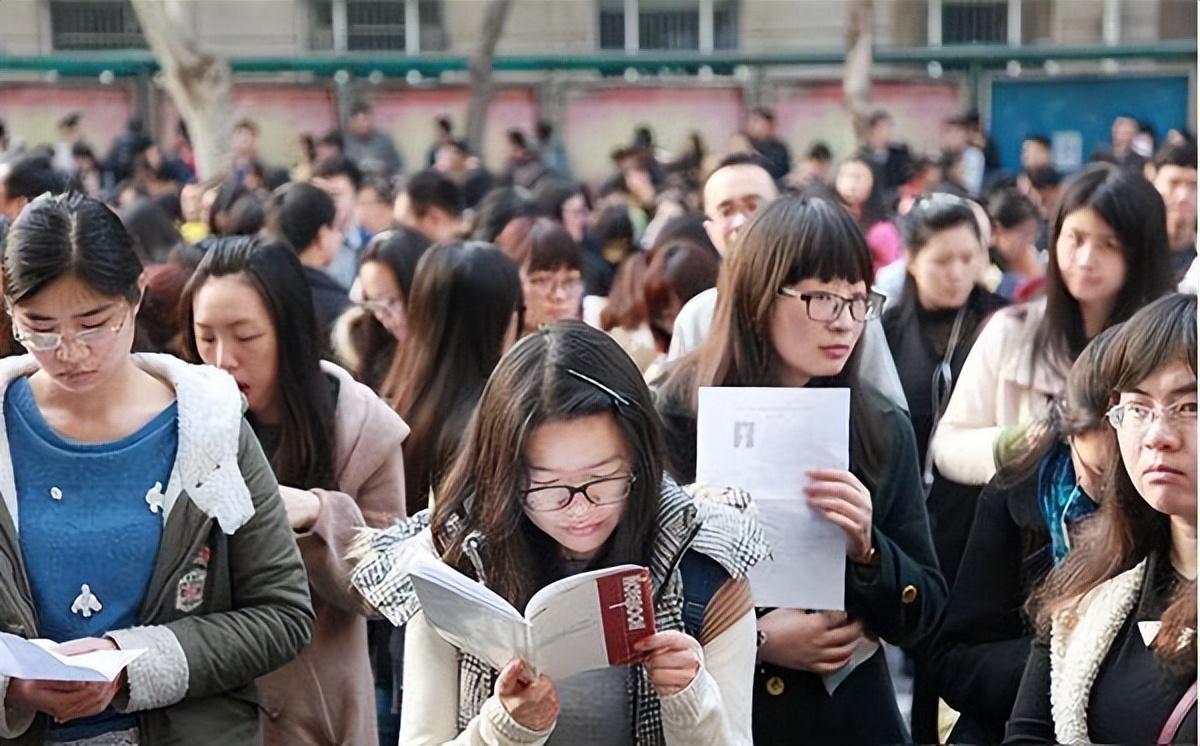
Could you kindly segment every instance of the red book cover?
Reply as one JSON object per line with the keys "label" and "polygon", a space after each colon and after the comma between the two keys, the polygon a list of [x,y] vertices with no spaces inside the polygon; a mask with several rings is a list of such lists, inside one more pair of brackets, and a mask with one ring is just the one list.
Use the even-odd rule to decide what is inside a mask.
{"label": "red book cover", "polygon": [[643,567],[625,573],[599,578],[597,583],[609,665],[618,666],[634,662],[641,656],[633,648],[635,643],[656,633],[649,571]]}

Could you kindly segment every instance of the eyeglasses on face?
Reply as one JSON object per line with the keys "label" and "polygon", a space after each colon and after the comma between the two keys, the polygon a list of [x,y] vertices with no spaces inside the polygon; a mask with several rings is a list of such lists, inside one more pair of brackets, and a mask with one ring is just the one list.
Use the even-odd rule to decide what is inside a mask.
{"label": "eyeglasses on face", "polygon": [[619,503],[628,498],[632,485],[636,480],[636,474],[630,473],[590,481],[577,486],[569,485],[553,485],[528,489],[522,492],[522,500],[525,507],[533,512],[550,512],[564,509],[572,503],[577,494],[581,495],[591,504],[599,507]]}
{"label": "eyeglasses on face", "polygon": [[583,286],[582,278],[578,273],[562,277],[547,273],[537,273],[526,276],[526,282],[536,291],[545,295],[552,295],[557,289],[568,295],[572,295],[582,290]]}
{"label": "eyeglasses on face", "polygon": [[852,319],[860,323],[879,318],[886,300],[884,295],[875,291],[870,291],[866,294],[846,297],[826,292],[802,292],[794,288],[784,286],[777,292],[783,296],[804,301],[809,319],[818,322],[831,322],[840,318],[844,310],[848,308]]}
{"label": "eyeglasses on face", "polygon": [[1112,427],[1117,430],[1136,434],[1145,432],[1156,422],[1163,420],[1175,427],[1186,427],[1195,428],[1197,412],[1197,401],[1185,401],[1166,407],[1157,404],[1153,406],[1133,402],[1112,406],[1105,415]]}
{"label": "eyeglasses on face", "polygon": [[360,301],[359,306],[365,311],[373,314],[377,317],[383,315],[392,316],[401,306],[403,301],[398,297],[377,299]]}
{"label": "eyeglasses on face", "polygon": [[85,328],[73,333],[59,332],[42,332],[23,329],[14,316],[13,321],[13,337],[30,351],[43,352],[52,352],[67,342],[85,346],[90,350],[108,343],[118,335],[123,328],[129,316],[128,309],[120,314],[120,320],[115,323],[110,319],[97,327]]}

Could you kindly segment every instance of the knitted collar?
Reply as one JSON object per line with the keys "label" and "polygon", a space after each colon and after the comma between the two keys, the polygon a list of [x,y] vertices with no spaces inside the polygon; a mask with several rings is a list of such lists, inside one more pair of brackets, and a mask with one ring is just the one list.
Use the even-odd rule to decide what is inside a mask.
{"label": "knitted collar", "polygon": [[[224,533],[232,534],[252,517],[255,508],[237,462],[244,401],[232,377],[217,368],[188,364],[169,354],[133,354],[134,363],[141,369],[171,384],[175,390],[178,407],[178,451],[167,485],[161,488],[164,524],[180,495],[185,492],[194,505],[219,524]],[[34,373],[39,368],[32,355],[0,359],[0,454],[8,455],[9,446],[3,412],[4,397],[12,380]],[[18,502],[11,459],[0,460],[0,492],[15,527],[19,530]]]}

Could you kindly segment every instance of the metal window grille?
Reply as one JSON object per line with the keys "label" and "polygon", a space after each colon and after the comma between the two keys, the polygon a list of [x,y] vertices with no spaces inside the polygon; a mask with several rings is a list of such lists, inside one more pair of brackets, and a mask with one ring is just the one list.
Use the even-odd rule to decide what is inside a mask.
{"label": "metal window grille", "polygon": [[[345,4],[346,29],[345,49],[351,51],[406,51],[408,0],[339,0]],[[443,12],[443,0],[416,0],[419,48],[422,52],[444,50],[447,45]],[[336,0],[313,0],[310,33],[311,49],[322,50],[342,48],[336,43],[334,17]]]}
{"label": "metal window grille", "polygon": [[419,37],[421,51],[443,51],[448,47],[443,15],[443,0],[419,0],[418,13],[420,26]]}
{"label": "metal window grille", "polygon": [[942,0],[942,44],[1005,43],[1007,39],[1008,5],[1007,1],[971,0]]}
{"label": "metal window grille", "polygon": [[147,44],[136,16],[128,0],[51,0],[50,5],[51,30],[53,47],[58,50],[90,50],[146,48]]}
{"label": "metal window grille", "polygon": [[[638,16],[638,47],[642,50],[698,50],[700,46],[701,8],[698,0],[667,0],[661,3],[654,0],[640,0],[637,4]],[[625,12],[623,0],[600,0],[598,4],[598,36],[600,49],[625,50]],[[737,0],[714,0],[712,7],[713,48],[721,50],[736,49],[738,44]]]}

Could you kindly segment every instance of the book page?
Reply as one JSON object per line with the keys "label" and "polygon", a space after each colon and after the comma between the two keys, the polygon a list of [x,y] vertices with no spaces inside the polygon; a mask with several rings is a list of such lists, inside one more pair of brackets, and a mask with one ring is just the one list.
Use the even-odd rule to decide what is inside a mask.
{"label": "book page", "polygon": [[56,653],[58,643],[48,640],[29,640],[7,633],[0,632],[0,675],[27,680],[73,681],[82,682],[112,682],[126,666],[144,653],[145,649],[115,650],[103,650],[71,656]]}
{"label": "book page", "polygon": [[653,609],[650,600],[648,570],[634,565],[625,565],[576,575],[556,582],[539,591],[530,601],[525,613],[531,628],[532,665],[556,680],[582,672],[631,662],[638,657],[632,650],[632,643],[654,633]]}
{"label": "book page", "polygon": [[485,586],[463,575],[442,562],[424,559],[415,564],[410,573],[410,579],[428,621],[447,642],[464,651],[484,660],[497,669],[502,668],[515,657],[529,658],[527,623],[505,600]]}
{"label": "book page", "polygon": [[842,530],[809,507],[803,490],[809,480],[805,472],[813,468],[849,469],[849,389],[828,389],[730,387],[701,387],[699,392],[697,480],[715,486],[744,488],[751,496],[772,553],[748,573],[756,606],[841,611],[844,607],[846,540]]}

